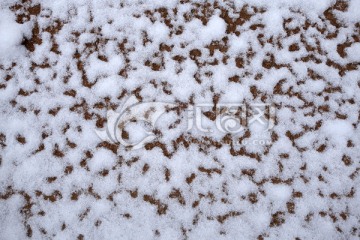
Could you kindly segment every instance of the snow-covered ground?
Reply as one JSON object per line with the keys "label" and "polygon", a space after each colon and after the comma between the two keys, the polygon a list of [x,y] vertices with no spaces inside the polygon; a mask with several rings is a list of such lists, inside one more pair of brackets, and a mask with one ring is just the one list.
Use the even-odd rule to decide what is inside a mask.
{"label": "snow-covered ground", "polygon": [[[0,0],[0,239],[286,239],[360,239],[360,95],[360,0],[339,1],[273,0],[216,1],[160,0],[150,1],[80,0],[28,1]],[[234,115],[221,115],[233,104],[242,110]],[[159,112],[163,113],[153,125],[136,120],[154,120]],[[241,131],[228,131],[236,126],[236,119],[241,119]],[[137,148],[130,147],[145,138],[145,142]],[[264,115],[252,122],[256,112]],[[265,106],[261,111],[254,106]]]}

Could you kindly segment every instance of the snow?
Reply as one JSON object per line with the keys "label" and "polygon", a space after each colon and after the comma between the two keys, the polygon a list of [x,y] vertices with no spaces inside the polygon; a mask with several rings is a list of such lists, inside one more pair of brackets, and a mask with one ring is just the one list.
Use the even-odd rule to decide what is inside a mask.
{"label": "snow", "polygon": [[337,144],[345,146],[349,138],[353,135],[354,131],[354,129],[352,125],[348,122],[343,120],[329,120],[324,123],[324,124],[321,130],[322,130],[323,134],[330,137],[330,140]]}
{"label": "snow", "polygon": [[21,52],[25,49],[20,45],[23,39],[25,31],[24,26],[15,22],[15,15],[11,11],[3,9],[5,10],[0,10],[0,37],[1,35],[0,42],[0,58],[11,58],[19,52]]}
{"label": "snow", "polygon": [[199,38],[200,38],[203,43],[204,44],[208,44],[213,40],[220,40],[224,34],[226,30],[226,24],[224,20],[218,16],[213,16],[209,21],[204,28],[201,29]]}
{"label": "snow", "polygon": [[351,47],[347,48],[346,52],[348,55],[349,59],[351,59],[353,61],[360,61],[360,43],[354,43]]}
{"label": "snow", "polygon": [[[340,1],[260,0],[228,1],[116,1],[112,0],[70,1],[24,1],[2,0],[0,7],[0,239],[308,239],[356,239],[360,237],[359,183],[360,173],[359,91],[360,85],[359,0]],[[226,132],[218,126],[237,126],[232,116],[214,114],[215,107],[235,105],[251,107],[255,104],[271,105],[275,110],[275,126],[269,130],[266,125],[251,121],[252,113],[240,112],[244,129],[235,133]],[[193,127],[188,129],[190,108],[202,110],[194,113]],[[138,149],[129,147],[150,136]],[[203,132],[195,121],[200,115],[201,128],[212,130]]]}

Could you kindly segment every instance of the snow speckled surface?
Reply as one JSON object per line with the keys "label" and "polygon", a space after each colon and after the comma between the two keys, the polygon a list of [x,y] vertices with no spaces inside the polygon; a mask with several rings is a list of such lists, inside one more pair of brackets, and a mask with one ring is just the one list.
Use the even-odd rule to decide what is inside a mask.
{"label": "snow speckled surface", "polygon": [[[235,1],[141,1],[85,0],[29,1],[1,0],[0,8],[0,239],[286,239],[360,239],[360,134],[359,129],[360,107],[360,1],[308,1],[292,0],[264,1],[253,0]],[[271,103],[276,109],[275,127],[269,131],[265,145],[235,145],[228,142],[229,135],[219,132],[208,134],[197,131],[186,131],[187,107],[194,104],[235,103]],[[100,140],[94,131],[106,129],[106,114],[108,110],[119,111],[130,96],[135,96],[139,102],[174,102],[178,106],[165,114],[154,132],[159,137],[141,149],[130,151],[123,146]],[[254,141],[261,129],[254,125],[236,136],[237,140]],[[131,142],[142,137],[139,126],[129,126],[123,133]],[[203,116],[203,127],[215,124],[211,106]]]}

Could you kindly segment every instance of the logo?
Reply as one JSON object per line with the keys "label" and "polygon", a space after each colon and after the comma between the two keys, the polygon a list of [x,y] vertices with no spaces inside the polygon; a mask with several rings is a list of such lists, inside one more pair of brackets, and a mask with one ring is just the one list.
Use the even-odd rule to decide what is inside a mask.
{"label": "logo", "polygon": [[[257,123],[265,127],[263,132],[267,132],[273,128],[275,124],[275,108],[270,104],[254,104],[220,103],[216,105],[203,103],[189,106],[187,109],[187,127],[186,131],[190,132],[194,129],[202,133],[213,133],[217,130],[220,134],[230,134],[235,137],[251,125]],[[124,146],[128,149],[139,149],[143,147],[148,143],[154,141],[157,137],[154,133],[155,125],[158,119],[167,111],[178,106],[177,104],[160,102],[140,102],[135,96],[131,96],[125,103],[119,113],[109,110],[107,113],[107,125],[106,129],[102,131],[96,130],[96,133],[101,140],[113,143],[118,143]],[[142,132],[136,141],[129,141],[128,136],[122,134],[126,127],[133,123],[143,123],[142,127]],[[214,124],[206,127],[203,126],[203,117],[210,114]],[[136,128],[130,128],[130,132],[135,133],[140,130]]]}

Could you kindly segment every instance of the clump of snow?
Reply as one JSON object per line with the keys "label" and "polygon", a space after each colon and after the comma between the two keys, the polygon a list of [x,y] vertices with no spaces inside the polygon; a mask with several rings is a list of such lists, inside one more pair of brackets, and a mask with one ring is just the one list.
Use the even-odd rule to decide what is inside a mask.
{"label": "clump of snow", "polygon": [[13,57],[13,56],[18,54],[19,52],[24,50],[20,45],[24,37],[24,33],[26,29],[25,29],[23,25],[19,24],[15,21],[15,15],[9,10],[0,10],[0,59],[4,59]]}
{"label": "clump of snow", "polygon": [[355,61],[360,61],[360,43],[356,42],[358,43],[351,44],[353,45],[351,46],[350,47],[346,49],[346,52],[350,60]]}
{"label": "clump of snow", "polygon": [[327,136],[334,142],[340,144],[345,145],[349,138],[353,135],[354,131],[354,129],[352,125],[348,121],[340,120],[329,120],[324,123],[324,124],[322,128],[322,132]]}
{"label": "clump of snow", "polygon": [[224,20],[218,16],[213,16],[208,22],[205,27],[201,29],[199,38],[206,44],[206,43],[210,43],[213,40],[220,40],[221,38],[224,34],[226,30],[226,24]]}

